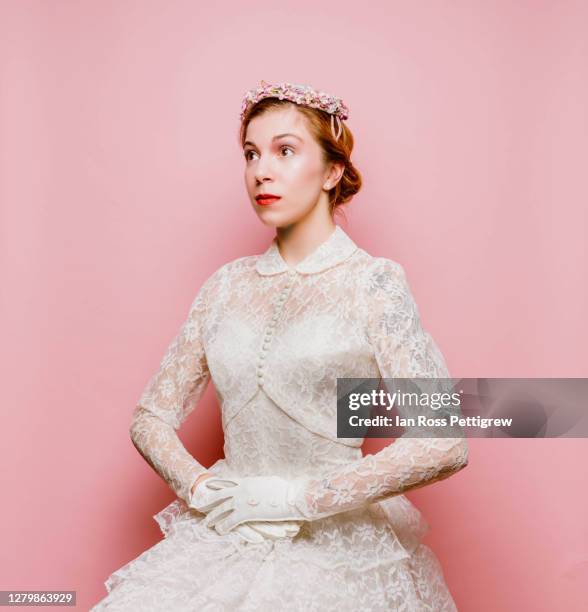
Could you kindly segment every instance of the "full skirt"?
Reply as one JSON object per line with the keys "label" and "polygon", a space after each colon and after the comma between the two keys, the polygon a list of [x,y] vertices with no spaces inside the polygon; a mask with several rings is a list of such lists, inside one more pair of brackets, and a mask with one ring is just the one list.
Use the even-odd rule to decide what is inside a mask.
{"label": "full skirt", "polygon": [[457,609],[446,584],[440,563],[430,548],[419,541],[428,527],[412,504],[402,495],[378,504],[303,524],[299,533],[293,539],[267,540],[256,544],[245,542],[235,531],[222,536],[204,523],[204,515],[189,508],[178,499],[154,517],[166,537],[110,575],[104,583],[108,594],[89,611],[194,612],[347,611],[451,612]]}

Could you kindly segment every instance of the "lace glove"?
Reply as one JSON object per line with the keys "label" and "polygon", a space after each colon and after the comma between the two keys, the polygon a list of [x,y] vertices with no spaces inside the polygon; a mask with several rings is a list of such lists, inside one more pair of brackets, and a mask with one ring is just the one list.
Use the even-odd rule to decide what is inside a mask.
{"label": "lace glove", "polygon": [[[230,496],[225,489],[234,486],[236,481],[214,477],[203,479],[194,489],[194,493],[189,501],[189,506],[205,514],[210,512]],[[297,534],[300,528],[300,523],[290,521],[274,522],[253,521],[247,524],[243,523],[236,527],[236,532],[245,540],[252,543],[258,543],[267,538],[272,540],[293,537]]]}

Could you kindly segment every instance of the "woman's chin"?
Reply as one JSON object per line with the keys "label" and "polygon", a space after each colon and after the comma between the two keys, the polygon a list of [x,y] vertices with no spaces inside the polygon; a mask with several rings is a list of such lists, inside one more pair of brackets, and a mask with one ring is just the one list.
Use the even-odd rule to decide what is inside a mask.
{"label": "woman's chin", "polygon": [[272,210],[266,210],[256,211],[261,222],[268,227],[276,227],[274,228],[286,227],[296,223],[298,217],[291,214],[285,214],[284,211]]}

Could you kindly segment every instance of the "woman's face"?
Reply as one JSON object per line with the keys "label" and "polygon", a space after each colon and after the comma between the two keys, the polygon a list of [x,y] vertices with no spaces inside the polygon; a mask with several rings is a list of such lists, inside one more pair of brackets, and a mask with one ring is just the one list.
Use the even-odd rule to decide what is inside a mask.
{"label": "woman's face", "polygon": [[[328,193],[324,186],[328,182],[329,170],[324,161],[322,149],[308,129],[305,117],[292,106],[286,106],[279,109],[272,109],[253,119],[248,126],[244,145],[245,167],[245,181],[248,194],[255,211],[264,224],[275,227],[286,227],[295,223],[304,217],[318,205],[329,206]],[[278,195],[278,199],[258,199],[262,194]]]}

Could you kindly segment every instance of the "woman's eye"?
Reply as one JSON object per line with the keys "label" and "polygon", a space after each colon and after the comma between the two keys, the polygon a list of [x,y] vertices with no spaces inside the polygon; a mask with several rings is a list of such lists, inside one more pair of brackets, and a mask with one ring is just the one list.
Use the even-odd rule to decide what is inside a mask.
{"label": "woman's eye", "polygon": [[[251,160],[251,158],[250,154],[256,152],[252,150],[254,149],[249,149],[249,151],[245,151],[244,156],[247,161]],[[293,148],[286,145],[284,145],[280,147],[280,152],[283,152],[285,148],[289,151],[293,151],[291,152],[294,153],[294,149]]]}

